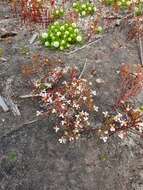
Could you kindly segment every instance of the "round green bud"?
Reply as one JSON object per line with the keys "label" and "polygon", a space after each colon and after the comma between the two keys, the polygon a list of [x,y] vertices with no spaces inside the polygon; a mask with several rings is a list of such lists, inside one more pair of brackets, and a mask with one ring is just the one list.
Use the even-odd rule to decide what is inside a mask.
{"label": "round green bud", "polygon": [[139,10],[139,8],[137,7],[135,7],[135,12],[138,12]]}
{"label": "round green bud", "polygon": [[64,48],[63,46],[60,46],[60,49],[61,51],[65,49]]}
{"label": "round green bud", "polygon": [[78,4],[74,2],[73,5],[73,7],[76,7],[77,5]]}
{"label": "round green bud", "polygon": [[71,42],[72,40],[71,36],[70,38],[69,36],[68,41]]}
{"label": "round green bud", "polygon": [[65,34],[68,35],[69,35],[69,31],[65,31]]}
{"label": "round green bud", "polygon": [[70,44],[67,44],[67,48],[71,47],[70,46]]}
{"label": "round green bud", "polygon": [[131,1],[127,1],[126,3],[128,7],[129,6],[131,5]]}
{"label": "round green bud", "polygon": [[51,45],[50,44],[47,40],[45,43],[46,48],[47,47]]}
{"label": "round green bud", "polygon": [[96,12],[97,9],[94,5],[93,10]]}
{"label": "round green bud", "polygon": [[58,15],[59,14],[59,10],[57,10],[54,12]]}
{"label": "round green bud", "polygon": [[69,31],[73,31],[73,27],[69,27],[68,29]]}
{"label": "round green bud", "polygon": [[62,40],[61,43],[63,45],[66,43],[65,40]]}
{"label": "round green bud", "polygon": [[66,23],[65,26],[66,27],[70,26]]}
{"label": "round green bud", "polygon": [[52,33],[49,35],[52,39],[54,36],[54,34]]}
{"label": "round green bud", "polygon": [[55,23],[54,21],[54,24],[55,26],[60,24],[59,23],[57,20]]}
{"label": "round green bud", "polygon": [[54,36],[51,37],[52,41],[53,41],[57,38]]}
{"label": "round green bud", "polygon": [[45,39],[48,37],[48,33],[44,32],[44,34],[43,32],[41,36],[44,40]]}
{"label": "round green bud", "polygon": [[54,47],[57,48],[59,47],[59,42],[58,41],[54,41],[53,44]]}
{"label": "round green bud", "polygon": [[87,15],[86,14],[86,11],[82,11],[81,14],[83,16]]}
{"label": "round green bud", "polygon": [[103,28],[100,26],[97,27],[97,32],[99,33],[103,32]]}
{"label": "round green bud", "polygon": [[86,4],[82,4],[81,8],[85,9],[86,8]]}
{"label": "round green bud", "polygon": [[60,13],[64,13],[64,9],[61,8],[60,11]]}
{"label": "round green bud", "polygon": [[59,30],[56,34],[58,35],[56,36],[60,36],[61,34],[61,32]]}
{"label": "round green bud", "polygon": [[60,29],[62,31],[66,30],[65,29],[65,26],[61,26]]}
{"label": "round green bud", "polygon": [[121,6],[122,3],[119,1],[117,3],[118,6]]}
{"label": "round green bud", "polygon": [[88,7],[88,11],[92,11],[92,7]]}
{"label": "round green bud", "polygon": [[76,33],[80,32],[78,31],[80,30],[76,28],[74,31]]}
{"label": "round green bud", "polygon": [[77,26],[76,23],[72,23],[72,25],[71,23],[72,27],[76,28],[75,27]]}
{"label": "round green bud", "polygon": [[79,11],[80,10],[76,8],[75,10],[78,14]]}
{"label": "round green bud", "polygon": [[54,24],[53,26],[52,24],[51,29],[54,30],[55,28]]}
{"label": "round green bud", "polygon": [[82,36],[78,35],[76,38],[77,41],[80,42],[82,41]]}

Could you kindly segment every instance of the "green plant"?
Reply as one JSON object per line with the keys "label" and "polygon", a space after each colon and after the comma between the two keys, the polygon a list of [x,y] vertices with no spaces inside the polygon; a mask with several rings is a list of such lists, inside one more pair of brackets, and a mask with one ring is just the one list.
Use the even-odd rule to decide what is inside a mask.
{"label": "green plant", "polygon": [[79,137],[89,131],[91,127],[90,121],[92,116],[91,113],[94,111],[98,111],[98,107],[95,106],[94,100],[94,96],[96,96],[96,91],[92,90],[91,83],[81,77],[83,72],[79,73],[78,69],[74,67],[70,68],[71,67],[57,67],[42,78],[36,82],[34,94],[38,94],[40,96],[43,103],[43,109],[37,111],[37,116],[51,116],[55,118],[55,124],[53,127],[55,131],[59,137],[59,142],[62,143],[79,139]]}
{"label": "green plant", "polygon": [[73,8],[75,12],[76,12],[81,16],[86,16],[94,14],[96,12],[96,8],[95,5],[89,2],[84,3],[80,2],[77,2],[73,3]]}
{"label": "green plant", "polygon": [[63,8],[59,8],[55,9],[52,13],[53,20],[54,19],[58,19],[64,16],[64,12]]}
{"label": "green plant", "polygon": [[4,52],[3,53],[3,49],[1,47],[0,50],[0,57],[2,57]]}
{"label": "green plant", "polygon": [[102,127],[99,129],[98,133],[101,139],[105,142],[106,142],[109,137],[114,134],[117,133],[118,136],[122,139],[127,136],[128,136],[129,133],[134,133],[140,136],[142,136],[143,134],[143,113],[140,108],[134,108],[134,107],[131,103],[127,103],[122,104],[122,106],[113,113],[110,113],[106,112],[105,119],[104,119]]}
{"label": "green plant", "polygon": [[103,1],[106,5],[111,6],[115,8],[123,9],[127,9],[130,8],[131,4],[132,6],[132,1],[130,0],[105,0]]}
{"label": "green plant", "polygon": [[12,162],[16,161],[17,157],[17,153],[14,151],[8,153],[8,157],[7,157],[9,161],[13,161]]}
{"label": "green plant", "polygon": [[75,23],[70,23],[56,22],[50,26],[49,27],[47,32],[42,33],[41,38],[42,43],[47,47],[50,48],[58,49],[63,50],[69,48],[73,44],[82,42],[82,36],[79,29],[77,27]]}
{"label": "green plant", "polygon": [[135,15],[137,16],[141,16],[143,13],[143,2],[139,1],[140,2],[135,5]]}

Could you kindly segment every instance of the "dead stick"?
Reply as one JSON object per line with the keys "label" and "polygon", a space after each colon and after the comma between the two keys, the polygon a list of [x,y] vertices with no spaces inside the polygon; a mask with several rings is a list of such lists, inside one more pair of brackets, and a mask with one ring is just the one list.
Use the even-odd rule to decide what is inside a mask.
{"label": "dead stick", "polygon": [[22,95],[18,97],[21,98],[29,98],[36,97],[40,97],[40,95],[38,94],[28,94],[26,95]]}
{"label": "dead stick", "polygon": [[86,58],[82,71],[79,77],[79,80],[81,78],[85,70],[87,63],[87,58]]}
{"label": "dead stick", "polygon": [[139,44],[140,52],[141,64],[143,67],[143,49],[141,37],[139,37]]}

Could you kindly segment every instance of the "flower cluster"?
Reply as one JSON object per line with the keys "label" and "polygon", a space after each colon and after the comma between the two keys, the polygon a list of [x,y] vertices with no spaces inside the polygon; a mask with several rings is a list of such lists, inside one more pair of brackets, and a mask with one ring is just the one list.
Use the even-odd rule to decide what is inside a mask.
{"label": "flower cluster", "polygon": [[49,23],[50,23],[56,19],[60,18],[64,15],[64,11],[62,7],[61,9],[61,5],[63,7],[66,3],[68,1],[63,1],[59,4],[56,0],[20,0],[12,0],[12,8],[14,12],[22,17],[22,20],[27,21],[39,23],[44,25],[45,26],[49,25]]}
{"label": "flower cluster", "polygon": [[141,16],[143,13],[143,0],[103,0],[104,4],[110,6],[111,6],[116,9],[126,10],[126,9],[134,11],[136,16]]}
{"label": "flower cluster", "polygon": [[63,8],[57,8],[53,10],[52,15],[53,20],[54,19],[58,19],[64,16],[64,12]]}
{"label": "flower cluster", "polygon": [[90,117],[91,119],[90,113],[94,111],[98,111],[96,106],[94,104],[94,97],[97,93],[91,89],[91,84],[85,79],[79,78],[79,72],[77,68],[63,67],[64,68],[58,67],[52,71],[45,77],[36,83],[35,86],[36,87],[35,91],[36,95],[38,93],[43,103],[43,110],[37,112],[37,115],[43,115],[48,114],[46,115],[52,114],[56,119],[56,124],[54,127],[55,132],[59,135],[59,142],[64,143],[68,141],[77,140],[86,130],[89,131],[90,127]]}
{"label": "flower cluster", "polygon": [[96,7],[94,6],[95,5],[89,2],[85,3],[78,2],[74,2],[76,3],[73,3],[73,8],[75,12],[76,12],[81,16],[85,16],[94,14],[96,11]]}
{"label": "flower cluster", "polygon": [[70,47],[72,44],[79,43],[82,41],[82,34],[81,36],[80,32],[75,23],[66,23],[58,22],[58,21],[48,27],[48,32],[46,32],[42,33],[41,38],[42,43],[47,47],[51,48],[55,48],[58,49],[63,50]]}
{"label": "flower cluster", "polygon": [[143,0],[139,0],[137,4],[135,4],[135,12],[136,16],[140,16],[143,15]]}
{"label": "flower cluster", "polygon": [[143,88],[143,69],[141,65],[139,64],[122,64],[122,66],[120,68],[120,95],[117,100],[116,103],[116,107],[118,107],[124,102],[126,102],[130,100],[130,98],[137,96],[142,90]]}
{"label": "flower cluster", "polygon": [[108,141],[107,140],[112,134],[117,133],[120,138],[122,139],[126,136],[127,136],[129,132],[131,132],[142,135],[143,133],[143,113],[141,109],[140,108],[136,109],[131,106],[132,105],[126,104],[123,106],[122,106],[120,111],[116,111],[116,113],[112,114],[107,113],[105,116],[105,120],[102,127],[100,128],[98,132],[101,139],[103,139],[104,142]]}
{"label": "flower cluster", "polygon": [[133,20],[132,18],[132,22],[131,27],[128,33],[128,39],[130,40],[134,39],[138,39],[138,38],[143,36],[143,17],[141,16],[136,16],[136,18],[135,16]]}
{"label": "flower cluster", "polygon": [[132,0],[104,0],[102,1],[106,4],[104,5],[112,6],[116,8],[122,9],[122,10],[130,8],[132,4]]}

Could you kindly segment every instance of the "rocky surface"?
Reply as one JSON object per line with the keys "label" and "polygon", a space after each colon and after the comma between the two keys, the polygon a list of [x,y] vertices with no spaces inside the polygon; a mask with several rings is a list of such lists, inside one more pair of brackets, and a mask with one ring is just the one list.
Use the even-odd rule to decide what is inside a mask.
{"label": "rocky surface", "polygon": [[[34,53],[39,52],[43,55],[47,55],[51,58],[60,58],[68,65],[77,65],[81,70],[87,57],[87,67],[84,76],[92,81],[94,87],[97,91],[97,96],[95,100],[100,108],[100,112],[112,109],[119,92],[119,80],[118,71],[122,63],[136,64],[140,62],[137,45],[135,42],[128,41],[126,36],[127,32],[122,25],[116,27],[106,34],[97,42],[83,49],[71,54],[48,51],[36,41],[31,45],[29,41],[36,30],[29,26],[21,23],[19,19],[13,18],[8,5],[0,3],[0,36],[6,33],[15,33],[16,35],[0,39],[0,45],[1,52],[0,61],[0,95],[6,98],[9,93],[14,103],[17,104],[22,116],[14,116],[11,110],[5,113],[0,107],[0,190],[94,190],[143,190],[143,145],[142,140],[135,136],[130,137],[122,141],[116,136],[110,138],[108,142],[104,143],[96,138],[82,139],[78,142],[64,145],[59,144],[55,135],[51,127],[53,122],[48,119],[37,121],[36,112],[38,105],[36,100],[28,99],[19,99],[19,95],[29,94],[32,90],[29,83],[28,78],[24,78],[21,71],[22,65],[31,62],[31,58]],[[91,78],[91,70],[96,69],[96,75]],[[137,103],[143,100],[142,93],[136,100]],[[97,113],[97,120],[94,125],[100,123],[100,117]],[[97,83],[97,79],[102,79],[102,83]]]}

